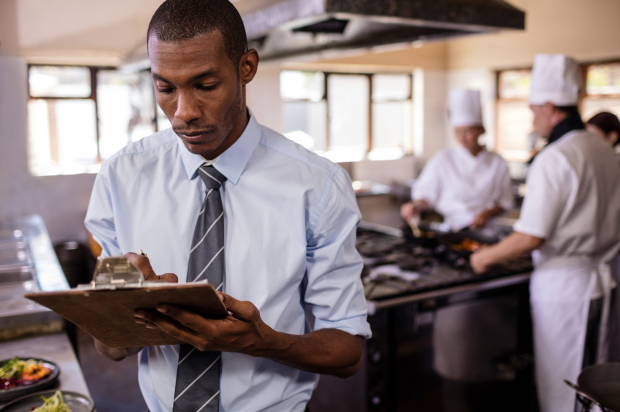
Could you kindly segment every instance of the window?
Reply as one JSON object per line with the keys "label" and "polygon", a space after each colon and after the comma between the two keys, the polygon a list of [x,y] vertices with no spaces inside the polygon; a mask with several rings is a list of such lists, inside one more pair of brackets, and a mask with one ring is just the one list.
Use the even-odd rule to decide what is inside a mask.
{"label": "window", "polygon": [[495,146],[497,152],[507,160],[516,161],[527,161],[531,156],[531,151],[537,143],[537,138],[533,133],[532,123],[533,117],[527,101],[529,94],[531,69],[523,70],[510,70],[499,72],[498,76],[497,122],[497,130]]}
{"label": "window", "polygon": [[582,103],[582,112],[584,121],[586,121],[596,114],[602,111],[608,111],[620,116],[620,63],[611,63],[609,64],[603,64],[591,65],[587,67],[586,88],[586,95]]}
{"label": "window", "polygon": [[410,74],[360,74],[293,71],[283,71],[280,76],[280,90],[283,101],[284,131],[286,136],[308,148],[335,161],[356,161],[367,157],[372,160],[401,157],[411,145],[410,141],[412,137],[411,113],[412,109],[411,98],[412,79]]}
{"label": "window", "polygon": [[149,72],[126,73],[110,68],[74,66],[40,66],[34,65],[29,67],[29,166],[33,175],[53,175],[97,172],[101,162],[126,145],[156,131],[158,124],[165,126],[165,122],[158,120],[152,83]]}

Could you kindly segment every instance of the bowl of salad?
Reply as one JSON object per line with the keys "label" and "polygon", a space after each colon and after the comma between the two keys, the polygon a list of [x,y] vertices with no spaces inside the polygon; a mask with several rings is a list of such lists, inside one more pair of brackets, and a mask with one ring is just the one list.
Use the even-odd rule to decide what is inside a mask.
{"label": "bowl of salad", "polygon": [[59,367],[51,360],[40,358],[29,358],[15,357],[13,358],[0,361],[0,402],[3,403],[30,393],[39,391],[49,388],[57,382],[60,372]]}
{"label": "bowl of salad", "polygon": [[92,399],[85,395],[70,391],[52,390],[34,393],[19,398],[0,408],[0,412],[94,412],[94,403]]}

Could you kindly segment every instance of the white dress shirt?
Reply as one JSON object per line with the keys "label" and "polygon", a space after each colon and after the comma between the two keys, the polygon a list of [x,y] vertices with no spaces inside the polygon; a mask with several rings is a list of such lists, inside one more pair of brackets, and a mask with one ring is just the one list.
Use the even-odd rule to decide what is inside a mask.
{"label": "white dress shirt", "polygon": [[507,165],[503,158],[484,149],[474,157],[466,148],[459,146],[441,151],[431,158],[416,181],[412,191],[412,199],[417,200],[423,199],[433,208],[444,216],[445,220],[453,230],[459,230],[469,226],[479,213],[496,205],[508,210],[513,208],[514,202]]}
{"label": "white dress shirt", "polygon": [[[228,178],[220,189],[225,213],[225,254],[226,268],[224,292],[237,299],[250,301],[258,308],[265,323],[277,331],[299,335],[308,331],[305,319],[305,307],[309,306],[315,318],[313,329],[333,328],[369,338],[371,332],[366,319],[367,308],[360,276],[363,264],[355,248],[355,232],[360,216],[349,177],[343,169],[263,126],[251,115],[250,122],[237,142],[216,159],[213,166]],[[201,156],[190,153],[172,130],[168,129],[129,145],[105,162],[97,178],[85,223],[108,257],[142,249],[147,253],[156,273],[176,273],[180,283],[185,283],[191,242],[197,217],[205,196],[205,185],[197,175],[197,168],[206,161]],[[318,380],[318,376],[265,359],[234,353],[222,353],[220,410],[224,412],[303,411]],[[172,411],[178,358],[178,346],[146,347],[139,355],[139,382],[150,412]]]}

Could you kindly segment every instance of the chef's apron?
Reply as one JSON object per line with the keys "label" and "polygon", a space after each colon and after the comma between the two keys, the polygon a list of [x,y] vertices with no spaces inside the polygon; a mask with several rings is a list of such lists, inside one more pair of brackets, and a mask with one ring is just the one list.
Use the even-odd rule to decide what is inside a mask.
{"label": "chef's apron", "polygon": [[537,256],[535,260],[535,267],[530,284],[531,309],[534,332],[534,347],[536,367],[536,381],[541,412],[568,412],[574,410],[575,394],[564,382],[564,378],[575,383],[582,368],[590,302],[598,280],[603,297],[603,306],[597,353],[598,362],[603,362],[606,354],[606,329],[609,313],[611,286],[611,274],[609,265],[598,263],[587,257]]}

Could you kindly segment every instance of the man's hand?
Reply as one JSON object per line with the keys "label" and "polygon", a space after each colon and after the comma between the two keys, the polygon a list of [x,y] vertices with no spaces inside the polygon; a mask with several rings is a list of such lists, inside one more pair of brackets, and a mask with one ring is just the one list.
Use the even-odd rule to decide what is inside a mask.
{"label": "man's hand", "polygon": [[127,357],[139,353],[142,347],[123,348],[112,348],[108,347],[96,339],[94,339],[96,349],[98,352],[100,354],[106,358],[115,361],[120,361]]}
{"label": "man's hand", "polygon": [[[140,269],[144,276],[145,280],[149,281],[164,280],[173,283],[177,283],[178,279],[176,275],[171,273],[167,273],[161,276],[156,275],[150,263],[149,259],[145,256],[132,253],[127,253],[124,256]],[[94,339],[96,349],[100,354],[108,359],[115,361],[119,361],[129,356],[137,354],[143,347],[119,348],[112,348],[108,347],[96,339]],[[147,325],[150,326],[152,329],[152,325]]]}
{"label": "man's hand", "polygon": [[429,204],[423,199],[420,199],[413,202],[404,203],[401,207],[401,216],[408,222],[416,215],[422,211],[426,210],[430,208]]}
{"label": "man's hand", "polygon": [[143,255],[139,255],[135,253],[129,252],[124,255],[127,259],[131,261],[143,274],[146,281],[154,281],[163,280],[172,283],[178,283],[178,278],[175,274],[171,273],[166,273],[162,275],[156,275],[152,267],[148,258]]}
{"label": "man's hand", "polygon": [[220,298],[229,312],[228,317],[221,319],[207,319],[176,306],[164,304],[158,306],[157,311],[145,310],[137,310],[135,316],[136,322],[151,328],[156,328],[203,351],[220,351],[241,353],[256,357],[265,357],[289,366],[315,373],[329,374],[342,377],[350,376],[360,368],[363,353],[364,339],[336,329],[324,329],[304,335],[291,335],[275,331],[263,321],[258,310],[251,302],[239,301],[228,295],[218,292]]}
{"label": "man's hand", "polygon": [[163,304],[157,305],[157,311],[138,309],[135,314],[136,323],[144,324],[148,327],[154,327],[184,342],[188,343],[202,351],[217,351],[236,352],[260,356],[265,351],[275,332],[262,321],[258,309],[250,302],[239,301],[223,293],[217,292],[229,312],[228,317],[221,319],[208,319],[173,305]]}

